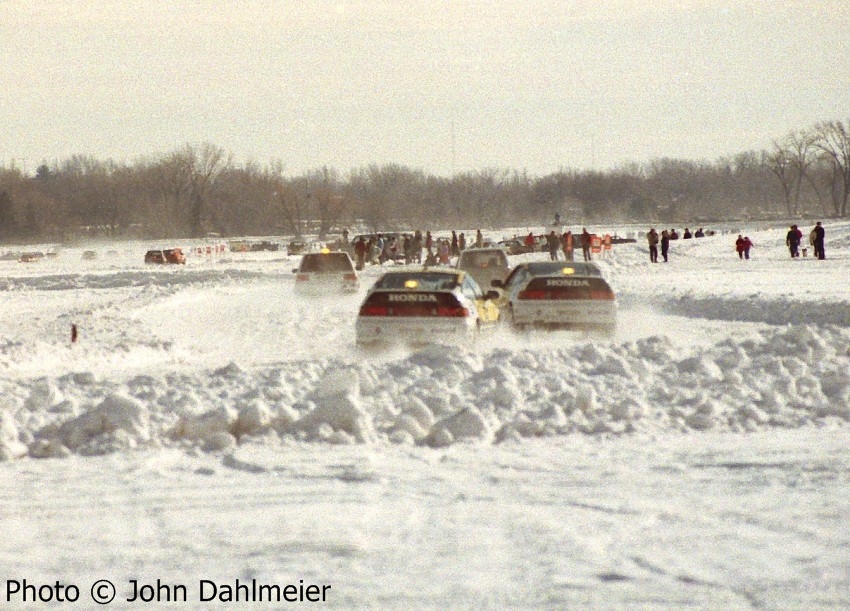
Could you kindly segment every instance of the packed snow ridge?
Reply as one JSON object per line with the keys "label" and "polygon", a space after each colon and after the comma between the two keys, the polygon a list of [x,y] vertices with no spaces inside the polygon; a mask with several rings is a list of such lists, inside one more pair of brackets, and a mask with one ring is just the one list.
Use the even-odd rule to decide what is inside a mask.
{"label": "packed snow ridge", "polygon": [[209,372],[135,376],[124,383],[99,380],[90,374],[71,374],[29,382],[4,381],[5,406],[0,423],[0,458],[61,457],[71,454],[96,455],[142,447],[181,447],[189,450],[226,451],[246,442],[269,444],[313,442],[414,444],[439,447],[465,441],[499,443],[527,437],[574,435],[606,436],[637,432],[658,433],[713,430],[748,431],[772,427],[805,427],[850,422],[850,364],[847,331],[840,328],[797,326],[764,330],[741,342],[727,340],[682,354],[665,336],[654,336],[614,345],[579,343],[572,349],[497,349],[485,356],[467,349],[432,346],[395,361],[351,363],[332,361],[290,362],[246,371],[234,364]]}

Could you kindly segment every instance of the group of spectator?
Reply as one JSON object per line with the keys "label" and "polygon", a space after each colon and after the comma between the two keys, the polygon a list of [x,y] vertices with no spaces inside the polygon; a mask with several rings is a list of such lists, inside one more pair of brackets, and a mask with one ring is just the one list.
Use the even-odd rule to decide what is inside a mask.
{"label": "group of spectator", "polygon": [[[813,253],[816,258],[820,260],[825,259],[825,230],[819,220],[809,234],[809,242],[813,249]],[[796,258],[800,256],[800,248],[803,237],[803,233],[796,224],[793,224],[786,235],[786,244],[788,247],[792,258]]]}
{"label": "group of spectator", "polygon": [[[398,261],[403,259],[405,264],[422,263],[423,248],[425,250],[425,265],[450,264],[450,258],[458,256],[467,246],[465,234],[452,231],[451,238],[434,238],[428,230],[424,235],[418,230],[413,234],[384,236],[378,233],[366,239],[363,235],[354,241],[354,251],[357,269],[362,270],[366,263],[381,264],[389,260]],[[575,247],[581,247],[584,261],[591,261],[592,235],[583,227],[581,234],[575,235],[568,229],[562,235],[553,230],[545,238],[545,247],[553,261],[559,259],[559,252],[563,253],[564,260],[573,261]],[[663,229],[659,234],[653,226],[646,235],[651,262],[658,263],[659,251],[664,262],[668,262],[670,242],[681,238],[675,229]],[[816,259],[825,259],[825,249],[824,245],[825,231],[819,220],[808,235]],[[802,232],[795,223],[790,228],[786,236],[786,243],[792,258],[799,258],[803,236]],[[748,236],[739,234],[735,242],[735,249],[740,259],[749,259],[753,243]],[[685,226],[681,239],[700,238],[715,232],[705,232],[702,227],[693,233]],[[525,246],[532,250],[538,240],[531,231],[524,239]],[[473,247],[481,247],[485,244],[480,228],[476,233]]]}
{"label": "group of spectator", "polygon": [[[646,235],[651,262],[658,262],[659,246],[664,263],[668,261],[669,245],[671,240],[678,239],[678,234],[675,229],[663,230],[660,235],[653,226]],[[813,248],[814,256],[821,260],[825,259],[825,248],[824,244],[825,230],[819,220],[809,234],[809,242]],[[797,225],[792,224],[786,236],[786,242],[792,258],[799,257],[803,234]],[[735,242],[735,249],[740,259],[750,259],[750,250],[755,246],[749,237],[739,234]],[[692,237],[702,237],[706,235],[701,228],[692,235],[688,228],[684,229],[683,239],[688,239]],[[803,253],[805,257],[805,248]]]}
{"label": "group of spectator", "polygon": [[[569,261],[574,260],[574,251],[577,242],[582,251],[584,261],[589,261],[592,259],[591,252],[592,241],[593,235],[589,233],[587,229],[583,228],[582,233],[576,238],[570,230],[566,230],[563,234],[559,234],[553,230],[546,237],[546,247],[550,256],[550,260],[554,261],[559,259],[559,252],[563,252],[564,260]],[[529,249],[533,249],[535,239],[533,233],[529,233],[525,240],[525,244]]]}
{"label": "group of spectator", "polygon": [[[450,257],[457,257],[467,246],[465,234],[452,231],[451,238],[434,238],[430,231],[422,232],[418,230],[412,234],[394,235],[377,234],[367,237],[361,236],[354,241],[353,246],[356,268],[361,271],[367,263],[379,265],[389,261],[402,261],[406,264],[423,263],[423,248],[425,253],[424,265],[450,264]],[[483,235],[480,229],[476,233],[474,247],[483,247]]]}

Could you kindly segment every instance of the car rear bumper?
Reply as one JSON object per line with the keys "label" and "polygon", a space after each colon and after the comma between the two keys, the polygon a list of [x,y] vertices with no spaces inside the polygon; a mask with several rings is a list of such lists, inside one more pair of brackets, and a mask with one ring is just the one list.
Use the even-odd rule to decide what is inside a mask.
{"label": "car rear bumper", "polygon": [[421,344],[438,343],[467,338],[477,330],[475,319],[471,317],[452,319],[416,317],[385,317],[359,316],[355,324],[356,340],[357,344]]}
{"label": "car rear bumper", "polygon": [[517,325],[536,325],[589,326],[615,326],[617,319],[617,303],[612,301],[592,301],[586,300],[576,301],[562,300],[558,301],[528,300],[514,302],[512,308],[512,322]]}

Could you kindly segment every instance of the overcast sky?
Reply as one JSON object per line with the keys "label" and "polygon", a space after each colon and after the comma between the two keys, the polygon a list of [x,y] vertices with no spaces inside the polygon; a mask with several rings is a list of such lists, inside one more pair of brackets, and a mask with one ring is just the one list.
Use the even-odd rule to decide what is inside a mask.
{"label": "overcast sky", "polygon": [[374,163],[395,163],[441,175],[486,168],[511,168],[542,176],[560,168],[599,169],[661,157],[706,160],[769,147],[773,139],[824,120],[850,120],[850,0],[767,1],[565,0],[346,0],[242,1],[0,0],[0,165],[15,164],[31,173],[41,161],[54,162],[78,153],[122,162],[169,153],[185,145],[209,142],[233,154],[237,163],[281,161],[288,175],[327,165],[343,172]]}

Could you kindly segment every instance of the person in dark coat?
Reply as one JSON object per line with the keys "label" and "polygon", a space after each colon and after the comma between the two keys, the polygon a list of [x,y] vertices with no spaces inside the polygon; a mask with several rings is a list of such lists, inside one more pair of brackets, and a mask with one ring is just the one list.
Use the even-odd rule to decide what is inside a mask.
{"label": "person in dark coat", "polygon": [[368,247],[366,242],[363,236],[360,236],[355,245],[356,270],[361,270],[365,268],[365,263]]}
{"label": "person in dark coat", "polygon": [[670,235],[666,229],[662,231],[660,242],[661,250],[661,254],[663,258],[664,262],[668,262],[668,254],[670,239]]}
{"label": "person in dark coat", "polygon": [[554,261],[558,260],[558,252],[560,248],[560,239],[553,229],[547,237],[547,245],[550,256],[550,260]]}
{"label": "person in dark coat", "polygon": [[825,259],[824,241],[825,239],[825,230],[819,220],[813,230],[814,236],[815,236],[813,245],[817,258],[821,260]]}
{"label": "person in dark coat", "polygon": [[796,224],[791,226],[786,236],[786,244],[789,249],[791,257],[795,258],[799,257],[799,248],[802,237],[802,234]]}
{"label": "person in dark coat", "polygon": [[657,262],[658,254],[658,245],[659,239],[657,231],[656,231],[653,226],[647,234],[647,239],[649,248],[650,258],[650,262]]}
{"label": "person in dark coat", "polygon": [[585,227],[583,230],[581,237],[581,244],[583,252],[584,261],[591,261],[591,248],[592,236]]}

